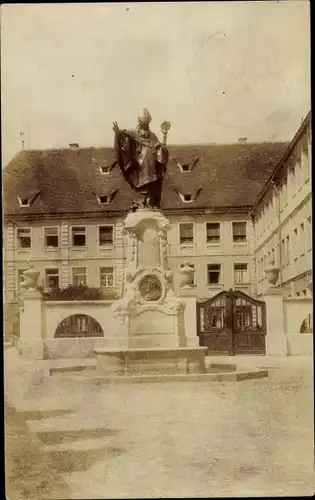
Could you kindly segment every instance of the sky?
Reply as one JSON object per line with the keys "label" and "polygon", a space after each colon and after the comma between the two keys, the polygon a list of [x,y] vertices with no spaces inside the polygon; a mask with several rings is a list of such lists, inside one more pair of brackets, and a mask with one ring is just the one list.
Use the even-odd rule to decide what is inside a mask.
{"label": "sky", "polygon": [[111,146],[113,142],[112,122],[116,120],[121,128],[134,128],[142,108],[148,108],[152,116],[151,129],[161,137],[160,123],[168,119],[172,124],[168,139],[169,144],[231,143],[244,136],[251,142],[291,140],[310,107],[310,36],[309,3],[304,0],[288,0],[280,2],[208,2],[51,4],[1,5],[1,43],[2,157],[4,166],[22,148],[20,132],[24,132],[24,148],[37,149],[67,147],[73,141],[82,147],[97,146]]}

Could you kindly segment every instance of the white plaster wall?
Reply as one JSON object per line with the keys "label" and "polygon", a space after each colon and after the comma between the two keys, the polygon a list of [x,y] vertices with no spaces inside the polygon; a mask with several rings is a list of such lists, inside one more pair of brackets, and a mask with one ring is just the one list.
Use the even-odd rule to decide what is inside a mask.
{"label": "white plaster wall", "polygon": [[287,341],[288,339],[288,356],[309,356],[313,354],[313,334],[298,334],[296,335],[289,335]]}
{"label": "white plaster wall", "polygon": [[294,298],[289,298],[285,299],[283,304],[284,308],[284,315],[285,333],[288,335],[294,335],[299,334],[301,325],[303,321],[307,316],[313,312],[312,303],[312,298],[304,297],[301,298],[298,297]]}
{"label": "white plaster wall", "polygon": [[111,336],[113,331],[112,325],[113,323],[113,319],[112,312],[110,308],[112,301],[48,301],[43,303],[44,321],[43,338],[49,340],[54,338],[55,332],[60,322],[69,316],[77,314],[84,314],[92,317],[99,323],[102,328],[104,333],[104,337]]}

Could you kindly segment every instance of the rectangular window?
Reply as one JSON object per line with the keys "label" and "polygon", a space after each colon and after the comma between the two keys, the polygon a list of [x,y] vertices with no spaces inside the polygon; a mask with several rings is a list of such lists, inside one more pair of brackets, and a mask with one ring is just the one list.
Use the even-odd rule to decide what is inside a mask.
{"label": "rectangular window", "polygon": [[283,208],[285,208],[288,204],[287,187],[287,179],[284,179],[282,187],[283,193]]}
{"label": "rectangular window", "polygon": [[308,251],[312,249],[312,219],[310,215],[307,219],[306,224],[306,250]]}
{"label": "rectangular window", "polygon": [[233,242],[246,242],[246,237],[247,239],[246,232],[246,222],[232,222],[233,236]]}
{"label": "rectangular window", "polygon": [[31,229],[29,228],[18,228],[17,231],[17,238],[18,248],[22,248],[20,249],[27,248],[31,248]]}
{"label": "rectangular window", "polygon": [[218,284],[220,283],[221,275],[221,264],[208,264],[207,266],[208,284]]}
{"label": "rectangular window", "polygon": [[300,236],[299,240],[300,246],[300,253],[301,257],[303,254],[304,256],[306,243],[305,238],[305,233],[304,229],[305,229],[304,223],[301,223],[300,226]]}
{"label": "rectangular window", "polygon": [[206,223],[206,235],[207,243],[219,243],[220,241],[220,223]]}
{"label": "rectangular window", "polygon": [[113,226],[109,225],[107,226],[100,226],[99,229],[99,245],[102,246],[113,246]]}
{"label": "rectangular window", "polygon": [[291,261],[291,256],[290,241],[289,234],[286,238],[285,251],[285,265],[290,265]]}
{"label": "rectangular window", "polygon": [[271,261],[274,265],[275,263],[275,251],[274,247],[271,251]]}
{"label": "rectangular window", "polygon": [[50,269],[46,269],[45,272],[45,287],[46,289],[50,289],[59,288],[59,269],[57,268],[52,268]]}
{"label": "rectangular window", "polygon": [[48,228],[44,228],[44,243],[46,248],[58,248],[59,246],[59,238],[58,227],[50,227]]}
{"label": "rectangular window", "polygon": [[75,247],[85,247],[86,245],[86,227],[82,226],[77,226],[79,227],[72,227],[72,246]]}
{"label": "rectangular window", "polygon": [[237,284],[243,283],[247,283],[249,282],[248,275],[248,266],[245,262],[244,264],[237,263],[235,264],[234,265],[234,283]]}
{"label": "rectangular window", "polygon": [[283,238],[281,241],[281,266],[283,267],[285,264],[285,241]]}
{"label": "rectangular window", "polygon": [[298,230],[299,229],[295,228],[293,233],[294,241],[294,260],[297,260],[299,256],[298,247],[299,249],[298,240]]}
{"label": "rectangular window", "polygon": [[100,287],[102,288],[113,287],[114,285],[114,268],[112,267],[101,267],[100,270]]}
{"label": "rectangular window", "polygon": [[309,179],[309,170],[310,165],[308,153],[308,145],[307,140],[305,140],[303,141],[302,150],[302,162],[303,174],[303,178],[304,182],[307,182]]}
{"label": "rectangular window", "polygon": [[180,223],[179,227],[180,235],[180,244],[183,244],[188,243],[193,244],[194,242],[194,228],[193,223]]}
{"label": "rectangular window", "polygon": [[85,286],[86,284],[86,268],[84,267],[74,267],[72,270],[72,280],[73,286]]}

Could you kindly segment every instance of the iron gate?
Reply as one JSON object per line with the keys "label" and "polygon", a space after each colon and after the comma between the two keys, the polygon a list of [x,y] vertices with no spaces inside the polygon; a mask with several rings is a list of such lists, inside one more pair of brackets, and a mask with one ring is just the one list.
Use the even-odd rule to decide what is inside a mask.
{"label": "iron gate", "polygon": [[228,290],[230,291],[223,291],[211,298],[197,303],[197,330],[200,341],[200,345],[208,347],[208,354],[226,354],[230,355],[241,354],[265,354],[266,318],[266,311],[265,302],[254,299],[240,291]]}

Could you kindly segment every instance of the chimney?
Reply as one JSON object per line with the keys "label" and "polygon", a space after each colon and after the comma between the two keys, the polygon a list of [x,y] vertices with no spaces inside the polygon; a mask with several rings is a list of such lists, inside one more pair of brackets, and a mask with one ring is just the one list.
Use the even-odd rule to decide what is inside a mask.
{"label": "chimney", "polygon": [[243,138],[239,138],[238,141],[238,143],[243,144],[247,143],[247,138],[241,137]]}
{"label": "chimney", "polygon": [[77,149],[79,148],[79,144],[77,143],[69,143],[70,148],[73,149]]}

